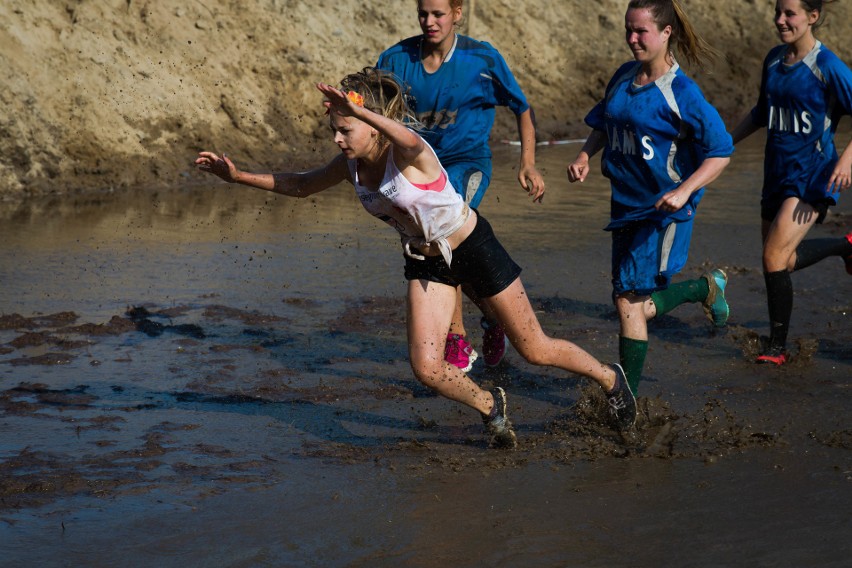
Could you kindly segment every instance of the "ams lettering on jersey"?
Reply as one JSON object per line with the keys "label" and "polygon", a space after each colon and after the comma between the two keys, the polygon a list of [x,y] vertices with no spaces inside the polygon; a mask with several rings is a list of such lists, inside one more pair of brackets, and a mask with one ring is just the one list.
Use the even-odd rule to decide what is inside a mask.
{"label": "ams lettering on jersey", "polygon": [[612,125],[607,137],[610,151],[619,151],[622,155],[636,156],[640,150],[637,144],[637,138],[639,138],[639,143],[641,146],[641,154],[644,160],[653,160],[655,153],[653,146],[653,140],[649,135],[638,137],[636,133],[629,129],[619,130],[616,125]]}
{"label": "ams lettering on jersey", "polygon": [[768,129],[781,132],[790,132],[795,133],[810,134],[813,129],[812,119],[811,114],[806,111],[799,113],[791,109],[769,106]]}

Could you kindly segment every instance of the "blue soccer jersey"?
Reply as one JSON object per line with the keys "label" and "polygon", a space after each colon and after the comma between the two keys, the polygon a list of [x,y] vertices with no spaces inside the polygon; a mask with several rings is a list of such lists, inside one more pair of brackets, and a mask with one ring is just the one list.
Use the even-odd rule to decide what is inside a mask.
{"label": "blue soccer jersey", "polygon": [[765,59],[758,103],[752,111],[753,124],[767,128],[764,169],[763,200],[783,199],[788,196],[796,196],[810,203],[825,199],[834,202],[826,186],[838,158],[834,142],[834,136],[839,118],[852,110],[852,72],[836,55],[818,42],[802,61],[789,66],[783,63],[786,44],[772,49]]}
{"label": "blue soccer jersey", "polygon": [[733,152],[732,140],[715,108],[706,101],[698,86],[681,71],[677,63],[664,75],[652,83],[636,87],[634,79],[641,63],[631,62],[622,66],[611,79],[603,99],[586,116],[585,121],[591,128],[605,132],[607,140],[602,159],[602,172],[612,182],[611,221],[606,229],[616,229],[636,220],[653,219],[662,221],[691,219],[704,191],[704,187],[693,193],[687,205],[675,213],[656,211],[654,205],[663,194],[676,188],[708,158],[730,156]]}
{"label": "blue soccer jersey", "polygon": [[422,36],[415,36],[402,41],[380,54],[377,67],[392,72],[400,81],[408,86],[415,100],[413,106],[418,118],[427,128],[420,133],[433,146],[443,165],[450,166],[455,162],[484,160],[490,163],[491,153],[488,143],[495,116],[495,106],[507,106],[518,116],[529,108],[526,98],[499,52],[486,42],[477,41],[465,36],[457,35],[456,43],[439,69],[433,73],[427,73],[421,62],[421,48]]}

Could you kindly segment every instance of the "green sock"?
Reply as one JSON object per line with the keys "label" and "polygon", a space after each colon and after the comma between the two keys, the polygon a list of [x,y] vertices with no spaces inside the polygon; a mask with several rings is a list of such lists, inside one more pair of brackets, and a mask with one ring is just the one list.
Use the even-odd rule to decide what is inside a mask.
{"label": "green sock", "polygon": [[631,391],[636,394],[643,370],[648,348],[648,341],[619,336],[619,355],[620,363],[626,374]]}
{"label": "green sock", "polygon": [[656,312],[658,316],[669,312],[684,303],[688,303],[703,302],[707,297],[709,293],[709,285],[707,279],[701,278],[673,284],[663,290],[652,293],[651,297],[656,307]]}

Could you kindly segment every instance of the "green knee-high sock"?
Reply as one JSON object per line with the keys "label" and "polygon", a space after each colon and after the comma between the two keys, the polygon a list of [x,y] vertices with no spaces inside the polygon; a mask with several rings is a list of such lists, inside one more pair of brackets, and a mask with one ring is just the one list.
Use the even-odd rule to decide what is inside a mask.
{"label": "green knee-high sock", "polygon": [[652,293],[651,297],[656,307],[656,312],[658,316],[669,312],[684,303],[689,303],[702,302],[707,298],[709,291],[709,285],[707,279],[701,278],[673,284],[663,290]]}
{"label": "green knee-high sock", "polygon": [[634,394],[636,394],[643,370],[648,348],[648,340],[639,340],[621,336],[619,338],[619,355],[620,363],[626,374],[630,388]]}

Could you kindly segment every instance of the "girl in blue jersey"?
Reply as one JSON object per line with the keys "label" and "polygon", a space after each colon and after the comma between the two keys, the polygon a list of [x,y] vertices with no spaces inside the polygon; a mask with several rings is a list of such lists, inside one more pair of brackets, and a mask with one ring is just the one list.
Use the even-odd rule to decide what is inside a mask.
{"label": "girl in blue jersey", "polygon": [[456,288],[463,284],[470,285],[502,325],[515,349],[531,364],[554,366],[597,381],[606,392],[611,420],[617,428],[627,428],[635,422],[636,406],[620,365],[605,365],[571,342],[549,337],[542,331],[519,276],[521,270],[497,240],[488,223],[458,196],[432,147],[407,124],[414,124],[401,87],[387,74],[371,68],[344,78],[341,90],[322,83],[316,87],[326,96],[335,141],[342,153],[323,166],[304,173],[256,174],[240,171],[229,158],[210,152],[201,152],[196,162],[200,169],[214,174],[231,183],[238,183],[294,197],[307,197],[347,181],[354,185],[360,201],[369,212],[394,227],[402,238],[406,255],[405,274],[408,284],[407,322],[410,363],[417,379],[442,395],[479,411],[495,445],[513,447],[517,441],[507,414],[506,393],[499,387],[489,391],[481,389],[460,369],[444,360],[443,345],[455,307]]}
{"label": "girl in blue jersey", "polygon": [[[489,138],[497,106],[506,106],[516,115],[521,147],[518,181],[535,201],[541,201],[545,190],[543,178],[535,166],[535,132],[532,109],[500,53],[490,45],[456,33],[455,29],[462,17],[462,0],[417,0],[418,18],[422,34],[402,41],[383,52],[378,59],[377,67],[391,72],[409,87],[413,100],[412,108],[425,129],[420,132],[436,151],[456,190],[473,209],[478,207],[490,182],[492,168]],[[462,296],[459,290],[456,311],[447,341],[446,358],[467,372],[477,356],[466,338],[462,317]],[[481,322],[484,329],[483,353],[486,366],[497,366],[506,350],[503,331],[480,302],[486,316]]]}
{"label": "girl in blue jersey", "polygon": [[803,240],[811,227],[823,221],[830,206],[836,204],[840,192],[848,188],[852,174],[852,143],[846,146],[839,158],[833,141],[839,116],[852,113],[852,73],[842,61],[815,38],[813,30],[822,22],[824,0],[777,0],[775,8],[775,24],[782,44],[770,50],[764,62],[758,103],[733,131],[734,143],[738,142],[762,127],[767,129],[761,209],[763,246],[763,265],[770,323],[770,337],[766,350],[757,357],[757,363],[784,365],[788,360],[786,344],[793,304],[791,273],[811,265],[829,256],[839,256],[844,259],[847,272],[852,274],[852,231],[844,237]]}
{"label": "girl in blue jersey", "polygon": [[626,40],[635,60],[621,66],[610,81],[603,98],[585,118],[593,130],[574,162],[567,167],[570,182],[583,181],[589,172],[589,158],[603,148],[602,170],[612,186],[611,220],[606,229],[612,232],[612,272],[613,296],[620,320],[619,356],[634,393],[639,383],[648,348],[647,321],[686,302],[701,302],[715,326],[725,326],[729,312],[724,296],[727,277],[719,268],[695,280],[671,284],[669,280],[685,266],[697,206],[708,183],[714,181],[728,163],[734,146],[717,111],[705,100],[697,85],[683,73],[671,50],[674,45],[690,61],[701,66],[716,53],[695,32],[677,0],[631,0],[625,16]]}

